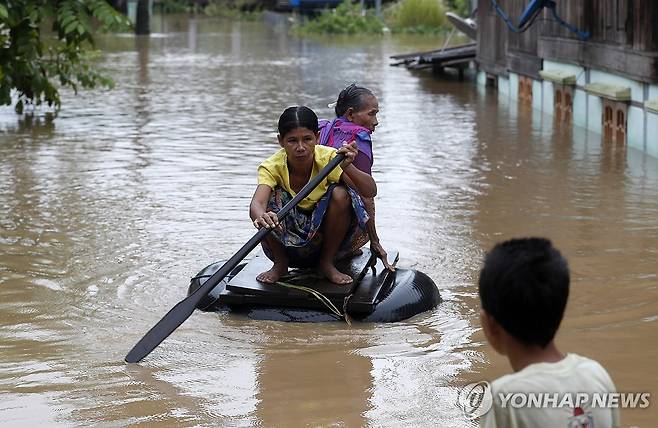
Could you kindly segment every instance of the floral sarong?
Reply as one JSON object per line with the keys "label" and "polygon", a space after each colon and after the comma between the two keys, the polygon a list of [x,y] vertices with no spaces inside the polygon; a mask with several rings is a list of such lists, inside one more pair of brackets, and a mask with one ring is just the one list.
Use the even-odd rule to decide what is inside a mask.
{"label": "floral sarong", "polygon": [[[316,264],[319,259],[322,246],[322,232],[320,228],[329,205],[331,195],[337,184],[333,184],[319,201],[313,211],[309,211],[296,207],[281,221],[283,232],[276,229],[272,232],[285,247],[287,252],[290,267],[310,267]],[[362,235],[365,230],[366,224],[369,218],[362,201],[357,192],[350,188],[345,186],[351,198],[353,215],[348,231],[341,244],[336,259],[353,250],[352,245],[358,235]],[[278,186],[273,192],[268,202],[268,210],[276,213],[293,198],[288,192]],[[273,255],[264,240],[263,249],[268,258],[274,260]]]}

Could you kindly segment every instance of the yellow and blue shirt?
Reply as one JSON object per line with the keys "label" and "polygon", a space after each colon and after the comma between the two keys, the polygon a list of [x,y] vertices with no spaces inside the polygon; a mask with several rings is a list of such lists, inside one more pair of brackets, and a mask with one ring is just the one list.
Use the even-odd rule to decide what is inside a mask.
{"label": "yellow and blue shirt", "polygon": [[[294,197],[297,194],[291,189],[289,173],[287,161],[287,155],[284,149],[280,150],[260,164],[258,168],[258,184],[266,185],[273,189],[279,186]],[[338,183],[343,172],[341,167],[337,166],[311,193],[299,203],[299,207],[305,210],[313,210],[318,202],[326,192],[331,184]],[[311,178],[317,175],[322,168],[324,168],[337,153],[335,149],[317,144],[315,147],[313,168],[312,169]]]}

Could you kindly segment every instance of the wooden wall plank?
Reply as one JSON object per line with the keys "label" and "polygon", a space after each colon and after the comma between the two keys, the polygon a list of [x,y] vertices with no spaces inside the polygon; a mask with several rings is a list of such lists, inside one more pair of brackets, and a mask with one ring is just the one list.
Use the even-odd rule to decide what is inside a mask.
{"label": "wooden wall plank", "polygon": [[[560,17],[581,30],[590,32],[590,39],[586,42],[580,41],[577,35],[555,21],[550,11],[545,10],[529,30],[521,34],[511,32],[496,12],[490,0],[480,0],[477,17],[479,27],[477,61],[488,68],[484,71],[506,70],[535,77],[541,66],[541,58],[548,58],[627,75],[645,82],[658,82],[658,66],[655,59],[658,54],[658,0],[573,0],[556,2],[557,12]],[[529,0],[497,0],[501,7],[516,24]]]}
{"label": "wooden wall plank", "polygon": [[578,40],[559,38],[541,37],[538,44],[538,52],[540,57],[547,59],[580,65],[628,76],[637,80],[647,82],[658,82],[658,52],[641,52],[621,46],[612,46],[608,44],[585,42]]}

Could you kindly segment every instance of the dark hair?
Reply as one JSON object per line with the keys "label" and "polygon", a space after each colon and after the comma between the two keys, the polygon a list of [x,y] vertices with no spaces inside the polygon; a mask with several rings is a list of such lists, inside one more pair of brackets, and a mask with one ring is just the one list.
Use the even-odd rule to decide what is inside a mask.
{"label": "dark hair", "polygon": [[297,128],[306,128],[313,132],[317,133],[319,130],[317,115],[309,108],[305,106],[294,106],[286,108],[279,118],[278,123],[278,132],[281,137],[285,136],[287,133]]}
{"label": "dark hair", "polygon": [[511,239],[498,244],[487,254],[479,279],[479,294],[482,306],[512,337],[527,345],[538,345],[544,348],[554,338],[562,319],[568,298],[570,278],[569,269],[567,262],[549,240],[542,238]]}
{"label": "dark hair", "polygon": [[363,99],[365,95],[374,96],[374,94],[368,89],[364,87],[358,86],[355,84],[351,84],[340,92],[335,108],[335,112],[337,117],[343,116],[350,107],[357,111],[360,111],[364,103]]}

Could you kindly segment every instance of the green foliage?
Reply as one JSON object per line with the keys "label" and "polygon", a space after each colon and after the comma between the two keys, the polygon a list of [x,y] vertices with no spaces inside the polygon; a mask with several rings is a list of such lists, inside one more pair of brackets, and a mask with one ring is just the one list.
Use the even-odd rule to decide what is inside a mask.
{"label": "green foliage", "polygon": [[192,7],[187,0],[160,0],[160,4],[159,8],[162,13],[166,14],[185,13],[191,10]]}
{"label": "green foliage", "polygon": [[[112,87],[112,81],[102,75],[93,67],[94,51],[93,31],[97,28],[105,30],[128,29],[130,25],[127,19],[116,11],[104,0],[4,0],[4,4],[0,4],[0,105],[12,105],[11,91],[15,89],[18,96],[15,108],[18,113],[22,112],[25,105],[40,105],[44,102],[51,106],[60,107],[59,87],[71,87],[76,93],[79,87],[92,88],[98,85]],[[51,31],[42,31],[49,26]]]}
{"label": "green foliage", "polygon": [[346,0],[334,9],[325,9],[318,16],[299,26],[297,26],[292,30],[299,35],[328,34],[382,34],[384,30],[384,24],[379,18],[375,16],[372,10],[366,11],[365,16],[362,12],[359,3],[353,3],[349,0]]}
{"label": "green foliage", "polygon": [[386,14],[387,21],[394,32],[413,33],[438,33],[446,30],[445,8],[440,0],[402,0],[387,9]]}
{"label": "green foliage", "polygon": [[470,4],[470,0],[444,0],[446,6],[452,11],[465,18],[470,16],[471,11],[470,9],[471,5]]}
{"label": "green foliage", "polygon": [[256,0],[211,0],[204,10],[204,12],[207,16],[221,18],[227,18],[239,20],[256,20],[262,18],[261,4]]}

